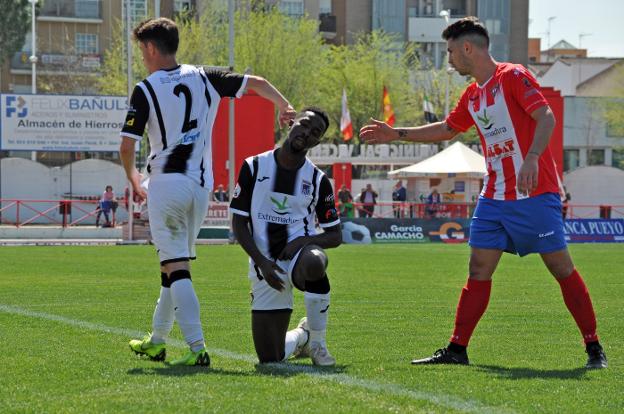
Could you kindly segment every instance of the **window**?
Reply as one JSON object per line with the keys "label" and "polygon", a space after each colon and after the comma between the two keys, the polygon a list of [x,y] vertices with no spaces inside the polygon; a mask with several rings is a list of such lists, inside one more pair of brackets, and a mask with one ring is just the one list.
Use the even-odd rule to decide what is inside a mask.
{"label": "window", "polygon": [[190,11],[192,8],[192,1],[190,0],[175,0],[174,3],[174,12],[177,12],[175,13]]}
{"label": "window", "polygon": [[416,7],[408,7],[408,17],[418,17],[418,8]]}
{"label": "window", "polygon": [[564,152],[564,171],[570,171],[578,168],[579,164],[579,149],[565,149]]}
{"label": "window", "polygon": [[98,34],[76,33],[75,44],[76,54],[98,54]]}
{"label": "window", "polygon": [[[128,6],[130,10],[130,14],[131,24],[133,27],[146,18],[147,14],[147,0],[128,0]],[[126,7],[123,7],[122,17],[125,25],[126,13]]]}
{"label": "window", "polygon": [[605,150],[603,149],[593,149],[589,151],[588,161],[588,165],[604,165],[605,161]]}
{"label": "window", "polygon": [[613,148],[612,151],[612,166],[618,168],[623,169],[624,171],[624,150],[623,146],[618,148]]}
{"label": "window", "polygon": [[289,16],[295,17],[299,17],[303,16],[304,12],[304,7],[303,0],[282,0],[280,3],[279,8],[281,12]]}
{"label": "window", "polygon": [[319,14],[330,14],[332,13],[332,9],[331,0],[320,0],[319,5]]}
{"label": "window", "polygon": [[100,18],[100,11],[99,0],[75,0],[75,16],[79,18]]}

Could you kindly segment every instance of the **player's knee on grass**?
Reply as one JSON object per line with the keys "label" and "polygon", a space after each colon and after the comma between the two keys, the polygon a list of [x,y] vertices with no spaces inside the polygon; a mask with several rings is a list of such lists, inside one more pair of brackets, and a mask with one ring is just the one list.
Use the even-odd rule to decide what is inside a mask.
{"label": "player's knee on grass", "polygon": [[303,248],[298,259],[292,275],[294,285],[301,290],[305,290],[306,284],[310,282],[318,282],[326,277],[326,271],[328,264],[328,257],[321,247],[314,245],[308,245]]}
{"label": "player's knee on grass", "polygon": [[255,349],[260,363],[281,362],[284,358],[286,333],[288,329],[288,325],[290,321],[291,309],[285,310],[259,311],[252,311],[252,333]]}

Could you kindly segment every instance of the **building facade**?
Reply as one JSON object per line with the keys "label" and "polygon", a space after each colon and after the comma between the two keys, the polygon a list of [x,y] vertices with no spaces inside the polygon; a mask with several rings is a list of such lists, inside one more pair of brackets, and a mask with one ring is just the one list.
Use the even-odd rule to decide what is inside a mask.
{"label": "building facade", "polygon": [[[35,33],[37,62],[36,66],[37,84],[37,92],[55,91],[53,93],[86,94],[95,93],[93,78],[98,75],[103,59],[104,51],[110,47],[115,32],[125,20],[124,2],[120,0],[45,0],[38,8]],[[1,70],[0,91],[16,93],[32,93],[31,81],[32,65],[28,58],[32,55],[32,33],[28,33],[25,43],[22,49],[14,54]],[[151,0],[128,0],[132,22],[136,23],[153,12],[155,3],[159,3],[161,15],[170,17],[177,13],[195,7],[196,0],[162,0],[158,2]]]}

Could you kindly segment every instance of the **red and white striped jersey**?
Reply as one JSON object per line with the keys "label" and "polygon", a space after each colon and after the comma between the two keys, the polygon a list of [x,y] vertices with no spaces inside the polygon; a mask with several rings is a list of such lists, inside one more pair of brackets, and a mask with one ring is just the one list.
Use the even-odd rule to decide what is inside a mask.
{"label": "red and white striped jersey", "polygon": [[[533,141],[536,123],[530,116],[532,112],[548,103],[540,91],[538,83],[523,66],[509,63],[499,63],[493,76],[481,86],[474,82],[467,88],[455,108],[446,119],[447,124],[454,129],[463,132],[475,125],[479,134],[487,165],[487,170],[481,195],[487,198],[502,200],[514,200],[528,197],[517,190],[517,177],[525,157]],[[557,176],[554,160],[548,147],[539,157],[539,166],[538,187],[529,196],[534,196],[548,192],[558,193]]]}

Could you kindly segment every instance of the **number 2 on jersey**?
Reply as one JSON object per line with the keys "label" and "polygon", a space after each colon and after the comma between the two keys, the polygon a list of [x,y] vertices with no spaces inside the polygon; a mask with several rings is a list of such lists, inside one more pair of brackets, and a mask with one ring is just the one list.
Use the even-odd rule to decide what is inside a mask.
{"label": "number 2 on jersey", "polygon": [[192,95],[190,90],[187,85],[183,84],[177,84],[173,90],[174,94],[179,97],[181,92],[185,98],[185,111],[184,122],[182,126],[182,132],[184,133],[189,131],[197,127],[197,119],[190,120],[191,109],[192,105]]}

